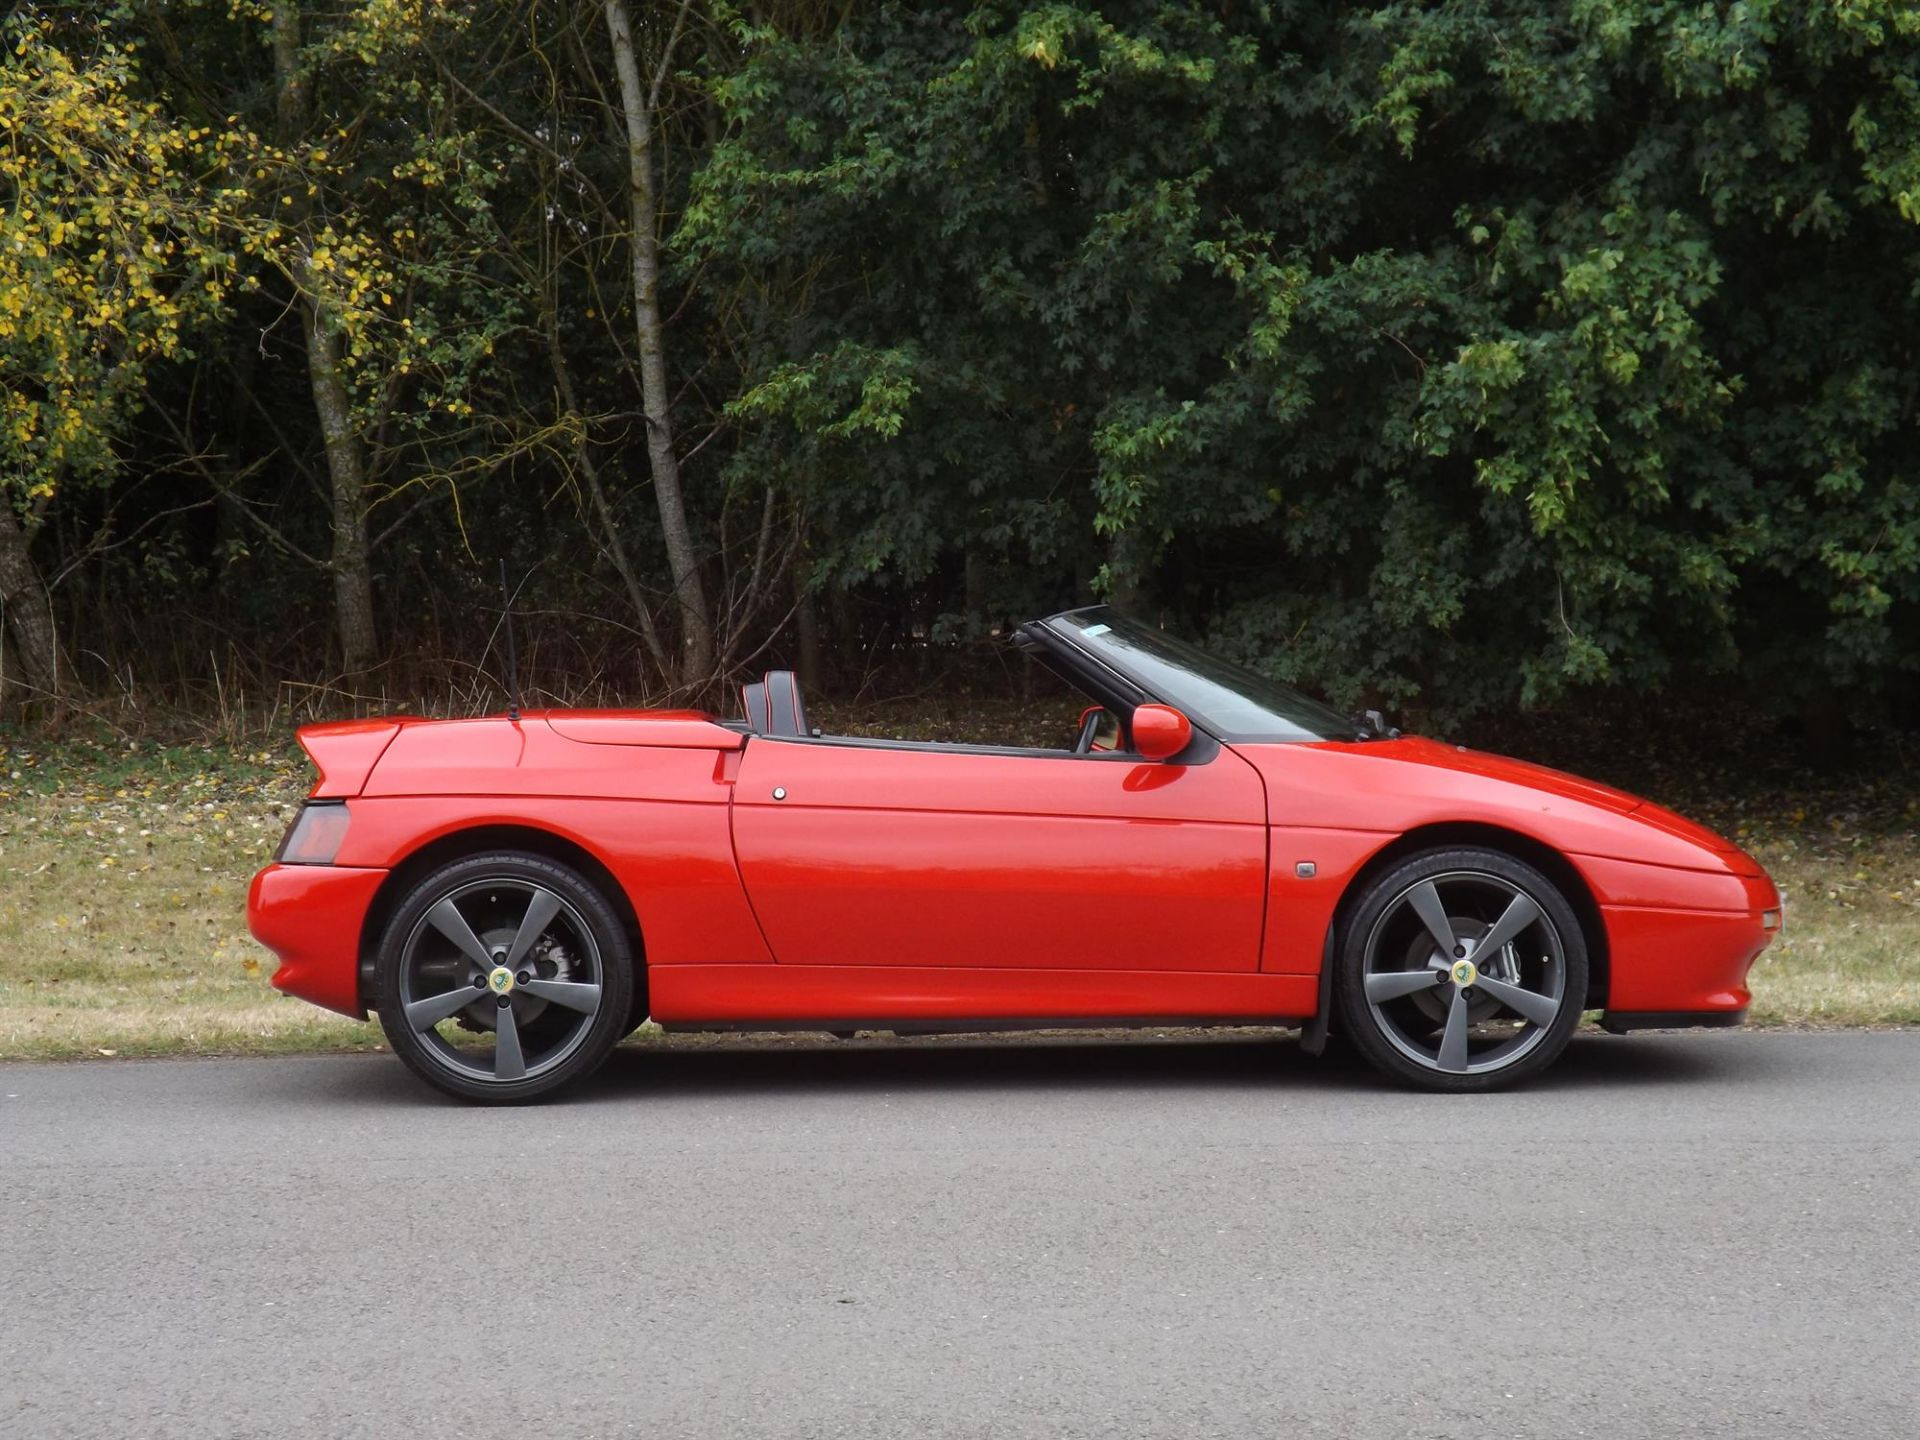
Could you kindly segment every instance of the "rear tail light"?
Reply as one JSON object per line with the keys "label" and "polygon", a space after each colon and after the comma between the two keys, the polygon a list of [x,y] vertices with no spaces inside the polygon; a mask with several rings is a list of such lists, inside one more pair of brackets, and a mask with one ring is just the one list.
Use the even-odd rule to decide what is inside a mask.
{"label": "rear tail light", "polygon": [[346,836],[350,817],[345,802],[308,801],[302,808],[284,837],[274,859],[280,863],[306,865],[328,865],[332,863]]}

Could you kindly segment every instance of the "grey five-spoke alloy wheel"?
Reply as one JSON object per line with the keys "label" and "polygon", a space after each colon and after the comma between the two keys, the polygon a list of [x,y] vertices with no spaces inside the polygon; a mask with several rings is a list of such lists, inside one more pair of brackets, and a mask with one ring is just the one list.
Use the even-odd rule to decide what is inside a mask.
{"label": "grey five-spoke alloy wheel", "polygon": [[1561,891],[1537,869],[1497,850],[1449,847],[1417,854],[1373,879],[1343,922],[1336,953],[1335,989],[1339,1025],[1366,1059],[1392,1078],[1425,1089],[1460,1092],[1496,1089],[1536,1075],[1563,1052],[1586,1004],[1588,957],[1581,925]]}
{"label": "grey five-spoke alloy wheel", "polygon": [[573,869],[534,854],[503,852],[460,859],[423,878],[405,897],[384,932],[377,958],[377,1010],[394,1052],[427,1082],[461,1099],[514,1104],[549,1094],[595,1070],[627,1030],[634,985],[633,954],[625,930],[600,890]]}

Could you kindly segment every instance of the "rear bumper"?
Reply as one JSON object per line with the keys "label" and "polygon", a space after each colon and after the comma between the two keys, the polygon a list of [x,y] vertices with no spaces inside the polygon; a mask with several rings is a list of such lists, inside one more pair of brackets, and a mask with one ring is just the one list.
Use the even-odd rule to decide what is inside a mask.
{"label": "rear bumper", "polygon": [[255,876],[249,890],[247,911],[250,933],[280,961],[271,983],[280,991],[357,1019],[367,1017],[359,986],[359,951],[367,910],[388,871],[326,866],[272,864]]}

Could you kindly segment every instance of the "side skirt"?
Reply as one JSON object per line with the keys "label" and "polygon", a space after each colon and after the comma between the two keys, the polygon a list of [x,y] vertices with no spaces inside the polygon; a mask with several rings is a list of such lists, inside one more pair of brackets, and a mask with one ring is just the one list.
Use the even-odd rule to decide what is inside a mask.
{"label": "side skirt", "polygon": [[656,1022],[665,1033],[733,1033],[817,1031],[849,1039],[858,1032],[885,1032],[898,1036],[1013,1033],[1035,1031],[1086,1030],[1302,1028],[1306,1017],[1219,1017],[1171,1015],[1156,1017],[1049,1017],[1022,1019],[998,1018],[929,1022],[863,1019],[787,1021]]}
{"label": "side skirt", "polygon": [[1317,976],[1237,973],[1061,970],[892,966],[687,965],[650,965],[648,977],[651,1017],[663,1026],[779,1027],[780,1022],[806,1022],[807,1028],[844,1029],[886,1028],[993,1029],[1027,1026],[1189,1024],[1297,1024],[1317,1009]]}

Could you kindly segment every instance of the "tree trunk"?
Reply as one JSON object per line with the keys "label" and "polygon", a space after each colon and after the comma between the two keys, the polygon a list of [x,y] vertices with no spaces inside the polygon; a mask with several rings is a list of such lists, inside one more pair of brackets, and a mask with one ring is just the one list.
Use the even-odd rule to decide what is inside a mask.
{"label": "tree trunk", "polygon": [[987,614],[988,568],[990,563],[970,545],[963,557],[963,599],[968,635],[976,637],[987,634],[990,628],[990,618]]}
{"label": "tree trunk", "polygon": [[1152,589],[1150,567],[1150,547],[1139,527],[1130,527],[1112,536],[1107,549],[1109,588],[1106,600],[1123,613],[1142,617],[1152,606]]}
{"label": "tree trunk", "polygon": [[[304,252],[296,259],[294,279],[302,292],[302,316],[311,390],[324,441],[330,481],[331,517],[331,571],[344,678],[355,684],[371,670],[377,653],[366,510],[365,466],[360,440],[354,429],[351,397],[342,372],[342,343],[337,321],[328,309],[320,280],[308,268]],[[284,142],[290,142],[307,126],[308,91],[298,63],[299,13],[296,0],[284,0],[274,8],[272,27],[273,50],[279,88],[277,116]]]}
{"label": "tree trunk", "polygon": [[804,564],[797,562],[792,569],[796,596],[795,615],[797,648],[796,665],[799,680],[803,690],[818,693],[824,686],[825,679],[820,628],[814,595],[808,585]]}
{"label": "tree trunk", "polygon": [[377,645],[373,608],[363,462],[358,438],[354,431],[350,396],[341,374],[340,334],[320,298],[311,296],[304,311],[311,388],[324,439],[331,483],[332,521],[331,567],[343,670],[349,681],[365,675],[373,666]]}
{"label": "tree trunk", "polygon": [[45,589],[28,551],[27,537],[9,505],[0,498],[0,611],[4,611],[6,629],[13,641],[12,653],[21,673],[17,678],[43,698],[57,699],[70,671],[61,652],[53,612]]}
{"label": "tree trunk", "polygon": [[652,101],[642,82],[626,0],[604,0],[627,135],[634,306],[651,473],[681,621],[681,681],[696,686],[711,680],[714,663],[713,628],[685,509],[682,481],[670,416],[670,393],[658,288],[660,255],[654,173]]}
{"label": "tree trunk", "polygon": [[29,696],[18,661],[14,655],[6,623],[0,619],[0,719],[5,718],[11,708],[24,704]]}
{"label": "tree trunk", "polygon": [[670,686],[674,681],[672,662],[659,638],[647,600],[631,561],[591,450],[585,416],[579,404],[559,338],[556,316],[549,312],[546,325],[549,357],[562,405],[579,426],[575,447],[576,461],[587,484],[592,505],[603,530],[607,551],[625,587],[645,646]]}

